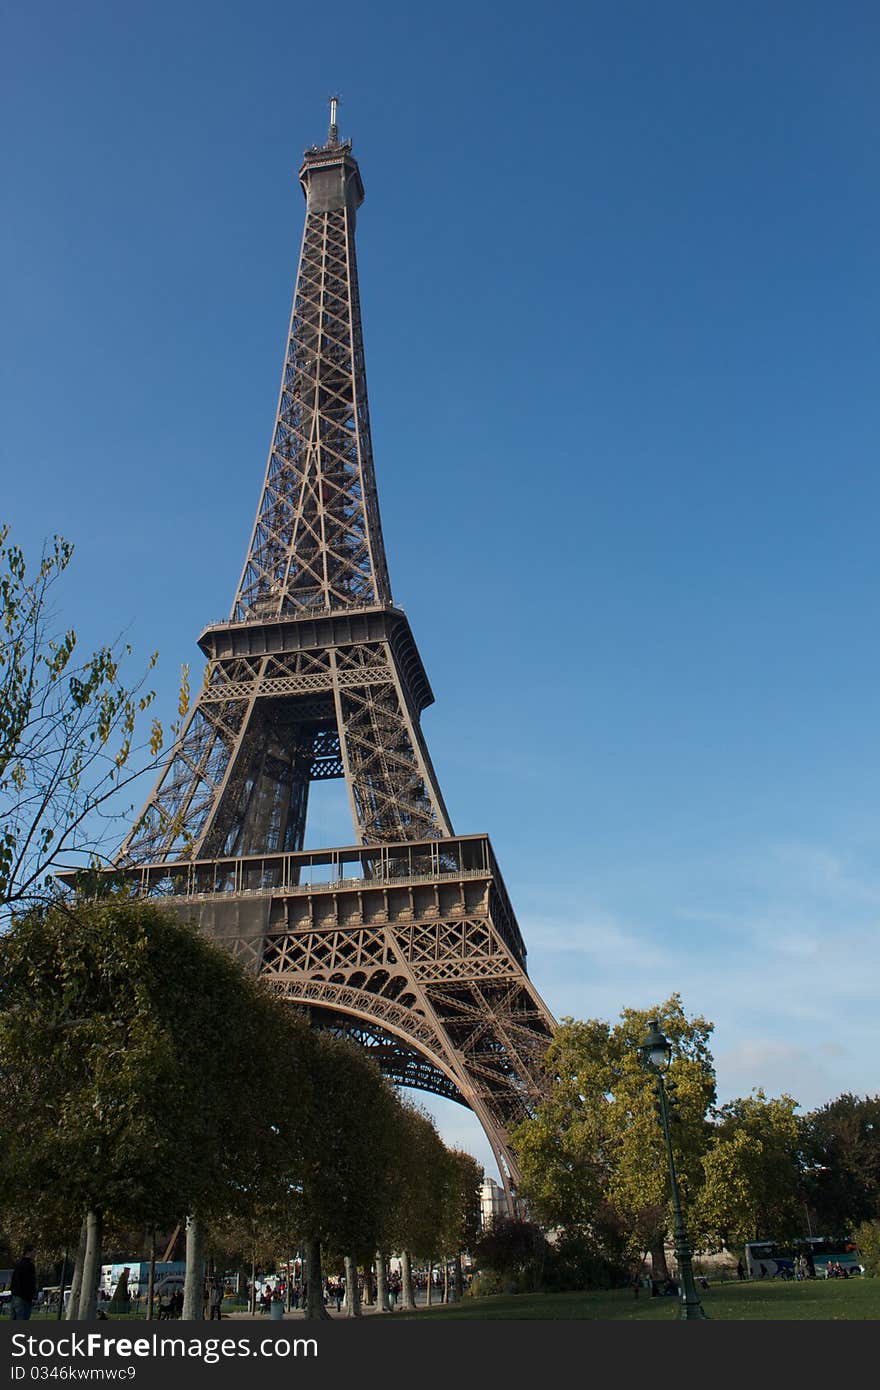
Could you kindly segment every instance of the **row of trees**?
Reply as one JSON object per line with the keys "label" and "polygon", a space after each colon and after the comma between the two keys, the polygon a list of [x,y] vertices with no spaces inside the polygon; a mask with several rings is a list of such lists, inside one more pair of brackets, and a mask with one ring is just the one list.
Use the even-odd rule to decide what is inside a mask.
{"label": "row of trees", "polygon": [[428,1116],[400,1099],[362,1048],[320,1030],[192,928],[158,906],[115,893],[106,899],[29,910],[0,939],[0,1152],[0,1199],[9,1231],[60,1251],[81,1235],[75,1316],[93,1317],[100,1249],[130,1229],[167,1232],[186,1218],[192,1281],[186,1312],[199,1316],[204,1238],[217,1251],[305,1250],[311,1315],[323,1317],[321,1249],[353,1267],[372,1261],[376,1251],[452,1257],[472,1243],[478,1222],[481,1169],[469,1155],[445,1148]]}
{"label": "row of trees", "polygon": [[667,1080],[673,1102],[675,1155],[692,1238],[703,1249],[737,1248],[750,1239],[785,1239],[813,1231],[831,1235],[847,1233],[880,1216],[880,1098],[845,1095],[806,1115],[797,1115],[798,1102],[790,1096],[768,1097],[761,1090],[717,1107],[714,1066],[709,1044],[713,1025],[702,1017],[686,1017],[678,994],[651,1011],[624,1010],[618,1023],[563,1021],[544,1062],[552,1080],[548,1099],[536,1117],[522,1124],[514,1135],[524,1177],[522,1191],[538,1219],[571,1238],[588,1236],[595,1250],[617,1263],[634,1264],[650,1250],[656,1267],[665,1271],[664,1246],[670,1226],[667,1167],[653,1089],[638,1054],[650,1017],[655,1017],[675,1048]]}

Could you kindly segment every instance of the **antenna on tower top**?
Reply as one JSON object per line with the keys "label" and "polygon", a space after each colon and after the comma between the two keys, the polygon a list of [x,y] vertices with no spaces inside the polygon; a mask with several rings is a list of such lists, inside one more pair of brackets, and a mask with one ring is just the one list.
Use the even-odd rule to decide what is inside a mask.
{"label": "antenna on tower top", "polygon": [[330,110],[330,119],[328,141],[329,144],[334,145],[338,143],[337,108],[340,99],[338,95],[334,95],[329,98]]}

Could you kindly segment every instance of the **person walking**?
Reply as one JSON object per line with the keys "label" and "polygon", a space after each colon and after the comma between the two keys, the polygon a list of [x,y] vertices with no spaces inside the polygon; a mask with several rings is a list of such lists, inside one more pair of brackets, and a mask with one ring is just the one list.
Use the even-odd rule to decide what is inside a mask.
{"label": "person walking", "polygon": [[21,1320],[30,1319],[37,1292],[36,1272],[34,1263],[35,1247],[29,1244],[24,1247],[22,1256],[13,1268],[10,1284],[11,1302],[11,1318]]}
{"label": "person walking", "polygon": [[219,1280],[215,1280],[211,1288],[209,1299],[209,1320],[222,1320],[222,1314],[221,1310],[224,1291],[222,1282]]}

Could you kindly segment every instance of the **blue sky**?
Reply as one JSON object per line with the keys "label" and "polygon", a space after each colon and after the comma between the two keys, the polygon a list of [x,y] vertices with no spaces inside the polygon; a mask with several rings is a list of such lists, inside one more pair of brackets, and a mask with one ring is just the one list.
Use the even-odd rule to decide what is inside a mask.
{"label": "blue sky", "polygon": [[[5,214],[0,229],[4,275],[1,511],[31,553],[56,529],[77,544],[60,614],[92,645],[124,630],[140,658],[159,647],[162,702],[170,715],[179,662],[197,663],[201,625],[228,612],[248,540],[270,438],[304,210],[296,175],[303,147],[324,138],[327,94],[341,92],[341,133],[352,138],[367,188],[357,231],[375,459],[395,599],[407,610],[437,698],[422,722],[456,830],[490,832],[529,948],[529,971],[555,1016],[610,1017],[681,991],[687,1010],[712,1018],[720,1097],[787,1090],[808,1109],[845,1090],[877,1091],[880,886],[877,687],[878,191],[876,140],[880,12],[871,3],[461,5],[339,4],[310,10],[280,3],[36,3],[7,11],[2,46]],[[444,1135],[489,1153],[465,1111],[438,1105]],[[337,802],[319,797],[312,838],[352,838]]]}

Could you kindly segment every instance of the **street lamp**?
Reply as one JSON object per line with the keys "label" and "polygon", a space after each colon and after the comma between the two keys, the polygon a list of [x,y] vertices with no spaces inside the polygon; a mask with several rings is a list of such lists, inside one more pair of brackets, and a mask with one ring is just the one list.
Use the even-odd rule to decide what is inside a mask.
{"label": "street lamp", "polygon": [[648,1033],[640,1049],[642,1062],[655,1078],[658,1101],[657,1105],[666,1144],[673,1211],[675,1247],[680,1279],[680,1319],[703,1319],[707,1317],[697,1293],[692,1266],[691,1252],[687,1236],[677,1180],[670,1132],[668,1102],[663,1077],[670,1064],[672,1052],[671,1044],[660,1030],[657,1019],[650,1019],[648,1025]]}

